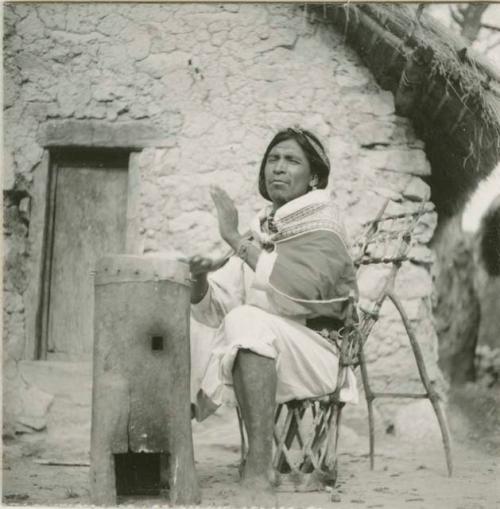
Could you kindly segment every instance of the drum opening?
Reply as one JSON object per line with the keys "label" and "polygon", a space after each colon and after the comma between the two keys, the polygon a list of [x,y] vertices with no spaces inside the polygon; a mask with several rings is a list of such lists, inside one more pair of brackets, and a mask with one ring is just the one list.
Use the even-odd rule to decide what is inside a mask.
{"label": "drum opening", "polygon": [[168,490],[168,481],[165,467],[166,463],[166,455],[158,453],[135,453],[129,452],[115,455],[116,492],[117,496],[160,496],[164,490]]}

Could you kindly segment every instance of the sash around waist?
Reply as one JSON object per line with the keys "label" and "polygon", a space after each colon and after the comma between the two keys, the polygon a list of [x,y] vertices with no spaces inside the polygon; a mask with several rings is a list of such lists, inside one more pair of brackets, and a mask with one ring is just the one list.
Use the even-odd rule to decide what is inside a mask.
{"label": "sash around waist", "polygon": [[306,319],[305,325],[312,330],[316,331],[320,331],[325,329],[339,331],[344,325],[344,321],[333,317],[320,316],[314,318]]}

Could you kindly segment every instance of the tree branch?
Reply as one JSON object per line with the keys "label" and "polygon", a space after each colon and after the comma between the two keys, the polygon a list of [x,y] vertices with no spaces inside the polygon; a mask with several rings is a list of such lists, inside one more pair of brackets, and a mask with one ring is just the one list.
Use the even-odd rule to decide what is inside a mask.
{"label": "tree branch", "polygon": [[483,28],[494,31],[499,31],[500,33],[500,27],[498,26],[493,25],[486,23],[481,23],[481,28]]}
{"label": "tree branch", "polygon": [[452,18],[460,27],[463,22],[464,18],[463,19],[463,15],[464,14],[460,15],[461,13],[458,8],[451,6],[450,7],[450,14]]}
{"label": "tree branch", "polygon": [[417,8],[416,15],[417,20],[420,24],[420,19],[424,10],[426,6],[427,5],[423,3],[419,3]]}
{"label": "tree branch", "polygon": [[490,45],[486,47],[485,52],[486,53],[490,51],[496,47],[500,45],[500,37],[497,41]]}

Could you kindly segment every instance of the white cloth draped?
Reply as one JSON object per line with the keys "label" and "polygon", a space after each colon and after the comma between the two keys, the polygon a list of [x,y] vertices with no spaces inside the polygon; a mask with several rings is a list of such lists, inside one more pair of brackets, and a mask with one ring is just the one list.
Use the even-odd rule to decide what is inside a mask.
{"label": "white cloth draped", "polygon": [[[242,348],[275,360],[277,373],[277,391],[276,398],[278,403],[329,394],[336,389],[338,369],[338,347],[304,325],[307,318],[316,315],[309,309],[288,299],[277,298],[275,290],[268,282],[280,250],[261,254],[255,273],[238,258],[233,257],[219,270],[209,275],[209,289],[202,301],[192,307],[192,317],[197,321],[216,330],[214,334],[199,334],[200,328],[193,327],[191,348],[194,356],[192,364],[192,395],[196,394],[197,418],[202,419],[222,403],[234,404],[234,393],[232,389],[232,368],[238,350]],[[351,369],[346,369],[340,396],[342,400],[348,402],[357,402],[358,396],[355,377]],[[279,212],[287,207],[294,212],[304,206],[325,199],[326,193],[315,191],[288,203],[278,210],[275,217],[279,224]],[[261,224],[261,220],[252,222],[252,231]],[[262,230],[256,237],[260,240],[268,235]]]}

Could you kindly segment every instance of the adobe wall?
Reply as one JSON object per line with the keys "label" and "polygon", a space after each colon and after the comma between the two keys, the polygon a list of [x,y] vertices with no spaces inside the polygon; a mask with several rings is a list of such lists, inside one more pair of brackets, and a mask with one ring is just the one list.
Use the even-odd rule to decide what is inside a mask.
{"label": "adobe wall", "polygon": [[[322,22],[307,17],[297,5],[229,4],[21,4],[4,6],[5,233],[4,242],[4,370],[7,394],[17,383],[16,363],[24,357],[27,337],[33,330],[26,323],[25,309],[33,295],[27,292],[27,282],[34,269],[34,258],[39,258],[39,222],[32,217],[32,210],[40,210],[46,197],[37,181],[46,178],[40,173],[47,131],[57,129],[64,134],[66,125],[85,125],[85,129],[130,129],[140,136],[145,122],[159,135],[139,155],[137,252],[174,251],[178,253],[219,252],[225,248],[218,238],[216,221],[207,185],[221,184],[236,201],[243,226],[264,203],[257,193],[257,175],[261,155],[276,129],[297,123],[316,132],[328,147],[332,163],[331,193],[343,211],[353,237],[363,221],[373,218],[387,197],[392,197],[391,211],[414,210],[423,200],[427,210],[412,261],[405,263],[398,280],[398,291],[415,326],[433,378],[440,378],[437,366],[437,341],[431,314],[431,252],[426,246],[437,223],[427,184],[421,179],[431,173],[423,147],[406,120],[395,116],[393,96],[381,90],[355,53],[344,45],[343,36]],[[402,390],[418,389],[415,364],[393,313],[387,305],[367,347],[371,374],[382,387],[391,384]],[[365,301],[373,295],[383,266],[362,272],[360,280],[361,295]],[[73,142],[62,134],[61,144]]]}

